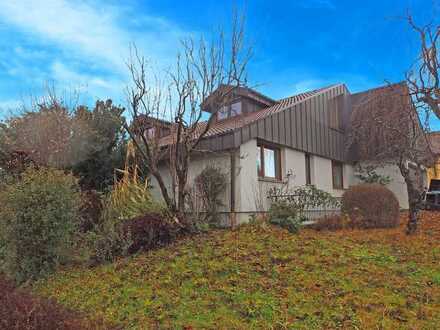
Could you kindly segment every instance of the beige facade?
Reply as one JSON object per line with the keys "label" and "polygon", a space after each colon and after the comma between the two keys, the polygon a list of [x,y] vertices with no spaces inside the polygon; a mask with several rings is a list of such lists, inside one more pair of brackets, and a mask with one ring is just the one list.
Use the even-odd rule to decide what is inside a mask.
{"label": "beige facade", "polygon": [[[280,147],[281,155],[281,165],[283,181],[268,180],[259,178],[257,171],[257,139],[252,139],[242,144],[239,149],[233,152],[227,151],[219,153],[209,153],[203,156],[195,157],[191,162],[189,174],[189,187],[193,185],[195,179],[207,165],[212,165],[218,167],[226,173],[228,178],[228,185],[223,197],[223,204],[222,211],[226,213],[232,212],[231,195],[235,196],[234,210],[237,215],[237,221],[242,222],[248,220],[250,214],[267,211],[269,204],[267,197],[268,191],[273,186],[279,187],[285,183],[291,188],[306,185],[306,166],[304,152],[285,147]],[[330,159],[315,155],[311,155],[310,161],[311,173],[311,183],[320,189],[328,192],[336,197],[341,197],[345,189],[352,185],[360,183],[355,174],[355,169],[352,164],[344,163],[343,168],[343,189],[334,189],[332,178],[332,163]],[[378,174],[389,176],[392,180],[388,187],[397,197],[402,209],[408,209],[406,185],[396,165],[386,165],[375,169]],[[164,166],[161,170],[170,191],[172,187],[168,166]],[[154,197],[161,199],[161,195],[156,182],[152,180]],[[235,187],[234,192],[231,191],[231,175],[234,175]],[[235,162],[231,162],[231,152],[235,158]],[[231,170],[234,164],[236,169]]]}

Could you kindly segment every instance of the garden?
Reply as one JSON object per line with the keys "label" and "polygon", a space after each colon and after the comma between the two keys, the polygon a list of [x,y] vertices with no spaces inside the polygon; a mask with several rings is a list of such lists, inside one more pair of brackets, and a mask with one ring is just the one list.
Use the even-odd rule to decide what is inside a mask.
{"label": "garden", "polygon": [[[346,191],[341,203],[328,194],[312,186],[296,188],[292,191],[272,191],[271,196],[291,194],[299,198],[274,199],[267,214],[252,217],[249,223],[233,228],[218,228],[219,195],[226,189],[224,172],[214,167],[206,167],[195,180],[196,188],[207,212],[187,214],[179,219],[165,204],[152,199],[148,177],[139,168],[136,152],[131,143],[117,134],[122,127],[115,121],[109,159],[91,152],[78,167],[55,163],[69,159],[72,146],[61,149],[66,154],[59,158],[18,152],[3,153],[0,191],[1,215],[0,232],[0,328],[11,329],[150,329],[155,328],[200,329],[258,329],[385,328],[435,328],[440,321],[440,248],[440,213],[421,212],[417,234],[405,235],[407,213],[401,213],[395,196],[380,183],[359,184]],[[340,207],[343,213],[322,218],[305,227],[305,207],[318,207],[323,205]],[[9,137],[37,118],[34,114],[2,130]],[[98,161],[111,163],[112,176],[104,175],[92,164]],[[92,123],[97,110],[90,109],[88,125]],[[66,119],[73,120],[76,115],[72,114]]]}
{"label": "garden", "polygon": [[[235,99],[234,91],[246,85],[246,66],[251,52],[243,45],[243,20],[235,16],[229,54],[225,49],[223,34],[211,44],[192,40],[183,43],[175,72],[167,72],[169,85],[165,89],[134,45],[127,65],[133,82],[127,88],[129,111],[108,101],[97,101],[94,106],[70,104],[52,94],[0,122],[0,329],[218,329],[425,328],[435,328],[440,321],[440,217],[438,213],[419,213],[421,190],[406,176],[410,189],[410,215],[399,211],[399,203],[382,178],[375,176],[346,190],[341,201],[313,186],[295,187],[283,186],[270,192],[271,204],[267,213],[251,215],[249,223],[223,228],[219,211],[224,207],[221,196],[228,190],[228,174],[215,166],[205,166],[190,183],[189,174],[192,157],[204,151],[199,149],[216,115],[214,110],[207,122],[203,122],[205,109],[222,109]],[[307,210],[329,208],[340,211],[318,219],[308,219]],[[162,170],[170,172],[171,186],[167,186]],[[153,198],[152,186],[160,192],[161,198]]]}

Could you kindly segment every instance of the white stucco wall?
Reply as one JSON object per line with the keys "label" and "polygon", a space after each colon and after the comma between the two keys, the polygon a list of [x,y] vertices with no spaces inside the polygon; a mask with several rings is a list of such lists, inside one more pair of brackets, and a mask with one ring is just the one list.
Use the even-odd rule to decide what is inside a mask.
{"label": "white stucco wall", "polygon": [[[362,162],[360,166],[365,166],[369,165],[376,166],[375,171],[380,175],[389,176],[392,181],[386,186],[389,189],[394,193],[398,200],[400,205],[400,209],[408,209],[408,199],[407,188],[403,177],[400,172],[399,168],[395,165],[390,164],[384,165],[379,165],[372,162]],[[360,183],[359,179],[356,178],[356,183]]]}
{"label": "white stucco wall", "polygon": [[[274,186],[280,187],[283,183],[259,179],[257,171],[257,140],[250,140],[240,146],[235,155],[235,210],[237,214],[237,222],[247,221],[250,214],[260,211],[266,211],[270,205],[267,196],[268,190]],[[343,177],[344,189],[334,189],[332,178],[332,160],[311,154],[311,178],[312,184],[336,197],[340,197],[349,186],[360,183],[355,176],[355,168],[350,164],[343,164]],[[194,157],[190,165],[188,183],[192,185],[197,175],[208,165],[213,165],[222,169],[228,176],[228,184],[222,199],[224,206],[221,211],[230,212],[230,204],[231,191],[230,185],[231,163],[230,152],[224,153],[210,153],[202,156]],[[305,153],[289,148],[281,148],[281,162],[283,182],[288,182],[289,188],[306,185]],[[408,208],[406,188],[404,181],[397,167],[389,165],[376,169],[379,174],[391,176],[392,181],[388,186],[396,195],[402,208]],[[171,180],[168,167],[164,166],[160,169],[171,194]],[[153,178],[152,183],[153,187],[152,192],[156,198],[161,199],[161,192]]]}
{"label": "white stucco wall", "polygon": [[[230,155],[229,153],[210,153],[205,155],[194,157],[191,161],[188,174],[188,187],[190,188],[194,183],[195,178],[201,173],[204,168],[210,165],[221,169],[227,176],[227,187],[223,195],[222,200],[223,206],[220,211],[229,211],[230,205],[230,170],[231,166]],[[164,164],[159,169],[171,196],[172,193],[172,181],[168,165]],[[153,197],[158,200],[163,200],[161,192],[157,182],[154,178],[150,178],[151,181]]]}
{"label": "white stucco wall", "polygon": [[[251,140],[240,146],[239,173],[237,176],[237,183],[236,210],[240,213],[239,217],[240,221],[245,221],[251,213],[258,211],[266,211],[269,206],[269,202],[267,198],[268,189],[275,186],[281,187],[283,183],[264,180],[258,178],[256,163],[257,163],[257,140]],[[306,185],[305,153],[300,151],[288,148],[281,148],[281,152],[282,174],[284,182],[288,183],[289,188]],[[337,197],[341,197],[344,191],[343,189],[333,189],[332,172],[332,165],[331,160],[319,156],[311,155],[311,177],[312,183],[318,188],[328,192]],[[344,164],[343,170],[344,180],[344,189],[347,189],[350,185],[355,184],[354,171],[352,164]]]}
{"label": "white stucco wall", "polygon": [[354,170],[352,164],[343,164],[343,185],[344,189],[335,189],[333,188],[332,167],[332,160],[324,158],[319,156],[313,155],[311,164],[312,170],[312,183],[318,188],[325,191],[330,193],[336,197],[341,197],[345,189],[348,189],[349,186],[354,184]]}
{"label": "white stucco wall", "polygon": [[237,190],[237,201],[236,210],[240,212],[255,212],[258,208],[258,195],[259,193],[257,167],[257,140],[250,140],[240,146],[239,153],[239,171],[236,178]]}

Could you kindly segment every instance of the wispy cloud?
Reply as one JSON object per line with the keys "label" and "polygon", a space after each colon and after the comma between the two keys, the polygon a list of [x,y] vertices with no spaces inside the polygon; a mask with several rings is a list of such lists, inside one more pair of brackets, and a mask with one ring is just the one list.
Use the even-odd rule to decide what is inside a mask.
{"label": "wispy cloud", "polygon": [[[67,0],[24,0],[20,1],[0,1],[0,26],[11,28],[7,33],[15,32],[27,41],[10,38],[8,42],[9,51],[4,53],[0,52],[0,65],[10,77],[21,77],[28,81],[44,83],[45,80],[55,80],[57,84],[75,84],[86,85],[92,93],[102,97],[106,94],[114,95],[120,90],[121,95],[123,91],[123,83],[127,75],[126,63],[130,43],[136,43],[141,52],[152,61],[161,66],[169,65],[174,58],[176,50],[175,46],[183,36],[189,33],[161,17],[138,12],[134,2],[130,2],[131,6],[100,0],[72,1]],[[17,56],[11,58],[11,51]]]}

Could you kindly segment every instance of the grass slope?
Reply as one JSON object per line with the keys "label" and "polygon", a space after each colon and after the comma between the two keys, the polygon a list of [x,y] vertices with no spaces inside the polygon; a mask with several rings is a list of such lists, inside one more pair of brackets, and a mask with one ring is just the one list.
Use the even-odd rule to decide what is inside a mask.
{"label": "grass slope", "polygon": [[66,306],[121,324],[124,328],[143,329],[155,328],[214,329],[285,329],[339,328],[434,329],[440,324],[440,214],[424,213],[421,231],[415,236],[405,237],[403,227],[389,230],[345,231],[326,233],[307,230],[296,236],[270,225],[244,226],[236,231],[216,231],[209,234],[179,242],[172,246],[93,269],[70,269],[59,272],[50,278],[37,284],[35,290],[41,295],[53,297]]}

